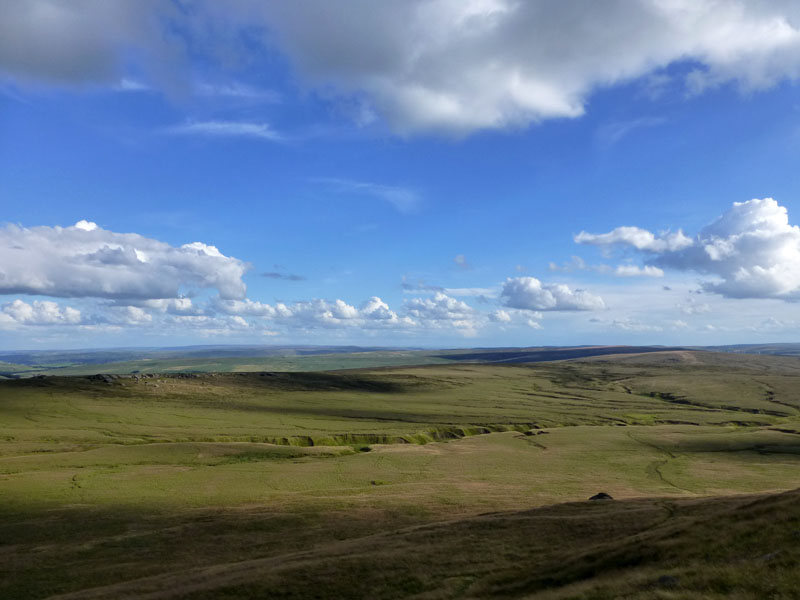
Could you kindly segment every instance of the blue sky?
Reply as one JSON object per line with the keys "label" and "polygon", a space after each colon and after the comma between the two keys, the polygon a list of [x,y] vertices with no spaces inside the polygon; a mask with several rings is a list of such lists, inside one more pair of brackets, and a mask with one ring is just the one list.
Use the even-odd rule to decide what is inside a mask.
{"label": "blue sky", "polygon": [[459,346],[607,344],[717,344],[799,340],[800,230],[796,226],[800,180],[800,9],[787,2],[635,1],[599,3],[421,0],[401,3],[300,1],[295,3],[213,2],[1,0],[0,67],[0,349],[239,343]]}

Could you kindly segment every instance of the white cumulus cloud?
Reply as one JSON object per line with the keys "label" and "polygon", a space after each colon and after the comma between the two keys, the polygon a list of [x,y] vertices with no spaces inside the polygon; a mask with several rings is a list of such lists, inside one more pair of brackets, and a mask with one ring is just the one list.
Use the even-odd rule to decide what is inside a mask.
{"label": "white cumulus cloud", "polygon": [[76,325],[82,322],[81,312],[75,308],[59,306],[56,302],[39,300],[28,303],[19,298],[0,307],[0,314],[5,318],[0,321],[8,324],[33,325]]}
{"label": "white cumulus cloud", "polygon": [[207,288],[216,289],[223,298],[239,299],[244,297],[246,290],[242,277],[247,268],[245,262],[224,255],[215,247],[197,241],[178,247],[133,233],[118,233],[106,230],[89,221],[79,221],[74,227],[52,227],[44,226],[28,228],[10,225],[0,229],[0,294],[27,294],[60,297],[90,297],[123,300],[178,299],[184,296],[182,292]]}
{"label": "white cumulus cloud", "polygon": [[668,250],[678,250],[692,245],[692,240],[684,235],[682,231],[661,233],[657,236],[649,231],[637,227],[623,226],[604,234],[593,234],[582,231],[574,237],[574,242],[582,244],[590,244],[599,246],[624,245],[629,245],[639,250],[651,252],[662,252]]}
{"label": "white cumulus cloud", "polygon": [[343,3],[312,0],[303,2],[254,3],[284,50],[308,82],[347,94],[363,94],[397,132],[440,131],[458,135],[481,129],[515,127],[550,118],[577,117],[584,113],[587,98],[595,89],[647,75],[678,61],[691,61],[697,65],[684,83],[693,93],[731,80],[750,90],[766,87],[784,78],[796,78],[800,72],[800,32],[796,25],[800,8],[793,3],[701,0],[613,0],[605,2],[518,2],[511,0],[423,0],[387,3],[355,0],[347,3],[348,18],[342,19]]}
{"label": "white cumulus cloud", "polygon": [[489,319],[494,322],[499,323],[509,323],[513,320],[511,316],[506,310],[499,309],[489,314]]}
{"label": "white cumulus cloud", "polygon": [[[605,246],[614,245],[630,246],[647,254],[649,266],[697,272],[712,277],[702,283],[703,289],[731,298],[773,298],[795,301],[800,300],[800,227],[789,224],[787,209],[770,197],[734,203],[732,207],[712,223],[705,227],[693,238],[682,236],[679,243],[670,243],[675,237],[664,236],[658,237],[647,231],[636,228],[618,228],[607,234],[580,234],[575,241]],[[618,235],[621,229],[641,231],[636,236]]]}
{"label": "white cumulus cloud", "polygon": [[693,315],[711,312],[711,306],[707,303],[697,301],[690,297],[685,303],[679,304],[676,306],[684,315]]}
{"label": "white cumulus cloud", "polygon": [[199,312],[199,308],[195,306],[190,298],[171,298],[167,299],[155,299],[145,300],[141,302],[140,307],[163,313],[176,314],[193,314]]}
{"label": "white cumulus cloud", "polygon": [[406,301],[406,308],[409,315],[414,318],[425,320],[469,320],[475,313],[474,309],[464,302],[448,296],[440,292],[436,292],[432,298],[417,298]]}
{"label": "white cumulus cloud", "polygon": [[279,302],[273,305],[247,299],[237,300],[215,299],[212,304],[213,308],[222,314],[264,318],[274,323],[296,328],[307,329],[318,327],[329,328],[405,328],[416,324],[410,319],[400,316],[378,297],[373,296],[358,307],[339,299],[331,301],[320,299],[294,302],[290,304]]}
{"label": "white cumulus cloud", "polygon": [[131,306],[110,307],[107,312],[107,320],[114,324],[134,326],[139,325],[153,323],[153,315],[141,307],[129,305]]}
{"label": "white cumulus cloud", "polygon": [[[588,99],[595,90],[641,78],[650,91],[665,87],[664,68],[676,63],[692,65],[688,75],[674,77],[683,90],[694,94],[733,81],[745,90],[757,90],[800,76],[800,4],[786,1],[710,0],[608,0],[604,2],[559,2],[500,0],[410,0],[392,3],[369,0],[270,2],[250,0],[222,3],[199,0],[188,11],[167,0],[70,0],[7,0],[0,23],[0,70],[18,81],[34,80],[77,85],[92,81],[113,84],[136,75],[125,70],[131,62],[151,80],[141,83],[192,89],[190,56],[200,55],[208,64],[238,60],[258,64],[257,38],[262,42],[261,52],[282,51],[307,86],[321,91],[323,97],[341,96],[357,107],[357,122],[368,123],[380,114],[397,133],[437,132],[462,136],[478,130],[522,127],[545,119],[578,117],[585,112]],[[610,134],[618,139],[626,130],[618,128]]]}
{"label": "white cumulus cloud", "polygon": [[657,267],[650,265],[646,265],[642,267],[635,265],[619,265],[615,270],[615,275],[623,277],[634,277],[638,276],[657,277],[664,277],[664,271]]}
{"label": "white cumulus cloud", "polygon": [[605,308],[605,304],[602,298],[584,290],[573,290],[564,284],[544,284],[539,280],[533,277],[508,278],[503,287],[501,297],[506,307],[529,310],[544,311],[564,311],[601,310]]}
{"label": "white cumulus cloud", "polygon": [[212,303],[212,308],[222,314],[262,318],[274,325],[280,325],[297,329],[332,328],[421,330],[433,328],[452,327],[459,329],[474,329],[486,320],[466,303],[438,292],[431,298],[414,298],[406,301],[400,312],[394,310],[379,297],[373,296],[357,307],[340,299],[332,300],[317,299],[285,303],[279,302],[272,305],[248,299],[241,300],[216,298]]}

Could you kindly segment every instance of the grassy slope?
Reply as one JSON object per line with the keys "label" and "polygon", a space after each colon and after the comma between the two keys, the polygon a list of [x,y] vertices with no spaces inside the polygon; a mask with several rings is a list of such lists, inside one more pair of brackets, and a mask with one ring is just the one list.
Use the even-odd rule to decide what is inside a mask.
{"label": "grassy slope", "polygon": [[650,500],[571,503],[519,512],[496,513],[408,528],[355,539],[317,545],[313,550],[227,564],[197,567],[61,596],[62,599],[113,599],[322,598],[503,598],[612,600],[622,598],[671,599],[796,599],[800,558],[800,490],[778,495],[685,500]]}
{"label": "grassy slope", "polygon": [[[312,374],[240,374],[101,383],[75,377],[0,382],[0,597],[34,598],[152,576],[173,577],[177,591],[198,577],[215,582],[202,589],[213,598],[224,587],[235,597],[263,597],[265,584],[307,595],[301,580],[344,594],[342,572],[370,583],[371,594],[356,585],[349,597],[391,597],[429,589],[434,581],[446,581],[438,597],[502,593],[517,597],[543,587],[537,583],[511,589],[518,560],[534,561],[539,577],[568,556],[577,557],[604,537],[622,552],[671,511],[688,516],[672,524],[709,517],[709,511],[695,514],[696,497],[785,490],[800,486],[800,403],[797,360],[686,352],[528,366],[467,365]],[[601,490],[623,499],[665,498],[542,510],[532,521],[523,513],[489,536],[470,533],[475,514],[522,509],[583,499]],[[596,585],[660,597],[642,587],[658,569],[676,570],[656,554],[647,567]],[[561,549],[548,558],[514,533],[526,522],[549,523],[558,514],[553,532],[535,530],[530,536]],[[199,575],[190,569],[251,560],[267,562],[260,566],[216,569],[246,573],[234,581]],[[417,554],[439,564],[409,589],[397,586],[420,570]],[[414,527],[444,521],[434,544]],[[475,564],[483,561],[490,572],[508,572],[507,579],[486,579]],[[473,553],[470,548],[487,537],[498,545]],[[506,517],[481,517],[491,530]],[[548,433],[524,435],[530,423]],[[508,432],[457,438],[491,429]],[[555,582],[560,585],[584,578],[571,576]],[[718,500],[720,510],[739,500]],[[626,529],[625,510],[636,516]],[[454,438],[448,443],[426,443],[436,438]],[[415,442],[374,445],[374,441]],[[132,582],[133,598],[142,591]],[[123,597],[118,590],[103,597]]]}

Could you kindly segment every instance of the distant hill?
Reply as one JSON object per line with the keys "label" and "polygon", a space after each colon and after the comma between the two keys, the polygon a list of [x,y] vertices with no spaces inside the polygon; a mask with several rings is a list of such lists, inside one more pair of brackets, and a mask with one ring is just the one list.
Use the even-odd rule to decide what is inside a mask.
{"label": "distant hill", "polygon": [[200,345],[179,347],[153,347],[65,350],[0,351],[0,363],[16,363],[24,365],[34,365],[63,363],[78,364],[99,364],[114,362],[147,359],[157,359],[245,357],[288,356],[299,356],[321,354],[362,352],[393,350],[383,347],[287,345],[283,346],[245,345]]}
{"label": "distant hill", "polygon": [[694,348],[723,352],[752,354],[781,355],[786,356],[800,356],[800,343],[776,343],[772,344],[744,344],[702,347]]}
{"label": "distant hill", "polygon": [[773,373],[796,374],[800,369],[800,362],[796,356],[767,354],[748,354],[740,352],[725,352],[709,350],[668,349],[655,352],[634,354],[613,354],[583,357],[574,361],[581,363],[606,363],[610,364],[643,367],[673,367],[702,369],[709,368],[759,371]]}
{"label": "distant hill", "polygon": [[274,346],[248,345],[211,345],[158,348],[127,348],[68,350],[0,351],[0,378],[30,377],[38,374],[55,375],[84,375],[102,372],[125,374],[141,372],[158,373],[193,372],[312,371],[454,363],[492,363],[517,364],[625,355],[640,356],[662,353],[661,357],[653,360],[679,362],[675,355],[663,355],[667,352],[710,351],[718,353],[757,355],[800,356],[800,344],[756,344],[700,347],[634,346],[600,346],[440,349],[343,346],[278,345]]}
{"label": "distant hill", "polygon": [[574,359],[594,356],[659,352],[666,350],[675,350],[680,348],[669,348],[661,346],[581,346],[575,347],[501,348],[480,348],[472,350],[456,350],[437,354],[433,356],[454,361],[490,363],[524,363]]}

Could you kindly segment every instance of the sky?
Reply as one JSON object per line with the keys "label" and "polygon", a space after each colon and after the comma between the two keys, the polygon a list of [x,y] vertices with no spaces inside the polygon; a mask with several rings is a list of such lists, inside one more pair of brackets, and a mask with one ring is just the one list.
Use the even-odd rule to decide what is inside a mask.
{"label": "sky", "polygon": [[800,4],[781,0],[609,0],[603,3],[499,0],[300,0],[293,2],[182,0],[0,0],[0,350],[208,344],[344,344],[403,347],[451,347],[610,344],[703,345],[800,341],[800,108]]}

